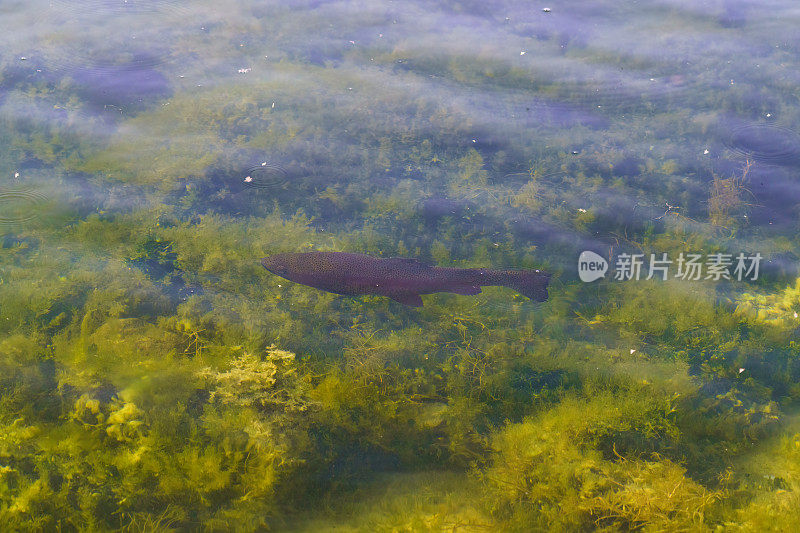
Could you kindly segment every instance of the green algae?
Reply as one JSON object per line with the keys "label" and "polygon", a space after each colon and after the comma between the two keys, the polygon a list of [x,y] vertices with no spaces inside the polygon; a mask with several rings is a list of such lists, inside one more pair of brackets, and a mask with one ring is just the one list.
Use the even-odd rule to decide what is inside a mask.
{"label": "green algae", "polygon": [[[435,72],[463,88],[487,90],[487,99],[514,90],[567,98],[571,88],[531,70],[474,57],[427,57],[406,43],[390,53],[372,55],[386,68],[411,55],[396,76],[413,89],[395,89],[365,75],[285,60],[273,68],[275,80],[177,93],[162,104],[125,118],[109,137],[85,139],[75,129],[84,105],[68,90],[25,85],[3,105],[31,108],[44,123],[47,109],[57,104],[67,118],[40,130],[22,119],[3,122],[3,177],[26,157],[53,166],[49,200],[34,221],[2,228],[0,271],[0,522],[19,530],[234,530],[471,531],[797,529],[798,472],[797,402],[800,398],[797,329],[800,281],[779,274],[742,286],[713,281],[580,284],[570,270],[576,258],[551,232],[587,238],[598,232],[614,236],[616,244],[649,253],[741,251],[736,247],[797,253],[797,237],[750,226],[739,217],[749,208],[737,181],[698,189],[693,168],[676,156],[676,146],[704,138],[719,113],[637,115],[600,133],[578,121],[539,141],[554,125],[507,126],[508,142],[498,148],[479,146],[480,122],[458,105],[427,97],[420,80]],[[440,265],[549,268],[555,275],[550,302],[537,306],[496,287],[473,297],[432,294],[421,311],[373,297],[343,298],[281,280],[263,271],[257,259],[273,252],[340,250],[419,257]],[[244,171],[267,160],[284,167],[289,184],[272,190],[244,189]],[[584,47],[569,52],[570,64],[608,63],[643,72],[660,65]],[[464,207],[464,213],[426,218],[419,205],[441,197]],[[632,159],[622,141],[652,138],[656,131],[662,142]],[[736,106],[736,88],[719,96],[722,109]],[[618,107],[635,110],[653,107],[639,100]],[[541,50],[559,48],[552,35]],[[649,209],[643,222],[630,212]]]}

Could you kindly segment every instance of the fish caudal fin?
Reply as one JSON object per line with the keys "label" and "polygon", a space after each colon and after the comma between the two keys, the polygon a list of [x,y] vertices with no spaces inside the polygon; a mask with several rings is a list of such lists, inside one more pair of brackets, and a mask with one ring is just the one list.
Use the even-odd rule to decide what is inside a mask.
{"label": "fish caudal fin", "polygon": [[513,280],[505,285],[515,290],[521,294],[535,301],[540,302],[546,301],[549,297],[547,288],[550,278],[550,274],[539,271],[516,272]]}

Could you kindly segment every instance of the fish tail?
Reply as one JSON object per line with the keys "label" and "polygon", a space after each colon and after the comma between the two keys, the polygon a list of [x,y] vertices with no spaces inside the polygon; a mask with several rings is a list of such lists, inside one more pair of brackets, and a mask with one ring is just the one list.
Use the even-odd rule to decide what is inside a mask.
{"label": "fish tail", "polygon": [[548,300],[548,292],[547,288],[550,280],[550,274],[540,271],[521,271],[509,273],[508,280],[504,285],[515,290],[534,301],[541,302]]}

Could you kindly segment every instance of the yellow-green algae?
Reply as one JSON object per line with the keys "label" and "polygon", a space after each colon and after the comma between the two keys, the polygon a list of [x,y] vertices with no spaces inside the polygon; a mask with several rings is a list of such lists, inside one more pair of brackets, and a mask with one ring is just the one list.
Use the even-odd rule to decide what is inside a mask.
{"label": "yellow-green algae", "polygon": [[[163,105],[124,120],[111,139],[81,140],[72,129],[81,109],[73,94],[30,86],[14,102],[60,105],[69,118],[59,126],[38,130],[21,121],[4,123],[0,135],[14,138],[3,158],[3,177],[25,155],[54,166],[43,179],[53,200],[28,224],[3,227],[0,264],[0,523],[17,530],[105,530],[618,531],[797,530],[798,474],[798,280],[772,277],[737,292],[721,282],[581,285],[565,270],[559,242],[539,245],[518,234],[526,216],[579,236],[602,230],[643,253],[721,250],[760,243],[785,252],[798,251],[796,236],[763,236],[742,222],[708,216],[708,197],[692,197],[684,170],[668,151],[656,148],[636,163],[644,177],[637,183],[615,173],[625,160],[624,150],[584,125],[572,125],[543,147],[528,128],[508,129],[514,141],[502,150],[478,150],[469,139],[475,120],[457,107],[385,87],[362,76],[287,62],[275,68],[287,80],[177,94]],[[557,274],[549,302],[537,307],[497,287],[474,297],[435,295],[417,312],[378,298],[342,298],[268,276],[257,259],[272,252],[343,250],[385,255],[412,255],[445,265],[549,267]],[[472,58],[412,58],[405,81],[435,70],[464,87],[536,88],[554,96],[566,88],[528,71]],[[285,161],[293,187],[272,194],[241,190],[240,160],[251,151]],[[705,132],[715,117],[674,114],[625,122],[625,138],[665,130],[676,137]],[[603,199],[614,195],[656,205],[677,199],[685,209],[636,225]],[[419,202],[443,195],[472,206],[464,224],[451,215],[432,222],[419,216]],[[394,53],[374,56],[389,65],[415,51],[403,42]],[[587,48],[575,60],[611,62],[601,50]],[[331,105],[354,84],[363,96]],[[99,192],[95,203],[74,184]],[[592,146],[570,159],[573,144]],[[347,128],[348,149],[334,143]],[[402,109],[401,122],[380,109]],[[389,172],[392,185],[375,185]]]}

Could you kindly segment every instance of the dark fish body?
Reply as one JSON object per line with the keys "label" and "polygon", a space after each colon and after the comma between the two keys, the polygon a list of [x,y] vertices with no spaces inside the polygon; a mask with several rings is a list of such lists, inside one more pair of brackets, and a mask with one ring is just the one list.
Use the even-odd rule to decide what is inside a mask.
{"label": "dark fish body", "polygon": [[276,254],[262,259],[262,265],[271,272],[291,281],[323,290],[344,295],[364,295],[368,294],[386,296],[409,306],[423,306],[421,294],[448,292],[465,295],[480,294],[482,286],[504,286],[509,287],[535,301],[545,301],[548,297],[547,287],[550,275],[538,270],[496,270],[480,268],[454,268],[430,266],[413,259],[395,258],[382,259],[360,254],[340,252],[309,252],[299,253]]}

